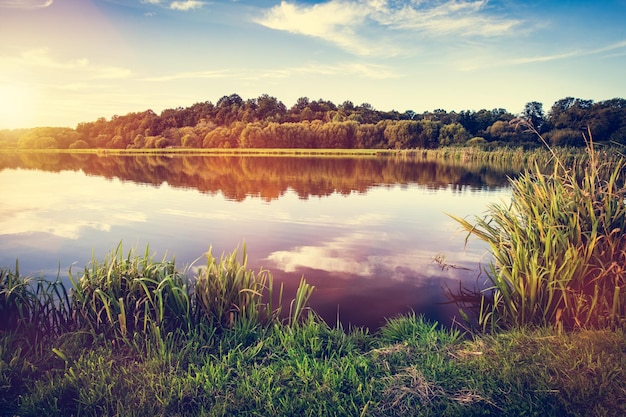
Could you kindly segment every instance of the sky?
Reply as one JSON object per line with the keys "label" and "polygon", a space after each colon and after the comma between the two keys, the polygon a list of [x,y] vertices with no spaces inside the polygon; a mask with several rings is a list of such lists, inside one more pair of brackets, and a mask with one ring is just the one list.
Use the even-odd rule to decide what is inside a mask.
{"label": "sky", "polygon": [[517,115],[529,101],[542,102],[546,112],[559,98],[574,97],[601,101],[626,95],[626,0],[589,1],[575,0],[326,0],[322,1],[212,0],[0,0],[0,129],[52,126],[75,127],[78,123],[151,109],[158,113],[167,108],[187,107],[205,101],[217,102],[222,96],[237,93],[245,100],[269,93],[290,108],[300,97],[329,100],[338,105],[349,99],[355,104],[368,103],[378,110],[414,111],[418,113],[440,109],[454,111],[502,108]]}

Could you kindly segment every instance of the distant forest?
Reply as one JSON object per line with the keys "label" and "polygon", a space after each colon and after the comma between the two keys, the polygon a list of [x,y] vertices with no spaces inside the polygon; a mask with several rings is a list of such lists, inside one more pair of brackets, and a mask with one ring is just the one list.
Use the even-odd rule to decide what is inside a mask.
{"label": "distant forest", "polygon": [[312,100],[302,96],[290,109],[275,97],[264,94],[257,98],[244,100],[237,94],[221,97],[215,104],[209,101],[194,104],[185,108],[167,109],[158,114],[151,110],[78,124],[76,128],[42,127],[0,131],[0,148],[31,149],[80,149],[207,148],[292,148],[393,149],[434,148],[445,146],[478,146],[488,148],[504,146],[520,146],[531,147],[540,144],[538,137],[514,122],[518,116],[529,120],[549,143],[556,146],[585,146],[584,136],[589,128],[595,142],[626,144],[626,99],[617,98],[598,102],[570,97],[559,100],[546,112],[541,102],[528,102],[522,114],[514,115],[501,108],[490,110],[451,112],[439,109],[431,112],[417,113],[413,111],[378,111],[366,103],[355,105],[349,100],[338,105],[322,99]]}

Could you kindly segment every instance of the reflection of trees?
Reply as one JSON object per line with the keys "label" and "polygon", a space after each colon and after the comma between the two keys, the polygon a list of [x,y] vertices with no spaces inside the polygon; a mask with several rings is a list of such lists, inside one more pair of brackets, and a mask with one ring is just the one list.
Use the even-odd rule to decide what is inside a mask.
{"label": "reflection of trees", "polygon": [[103,156],[79,154],[0,154],[0,169],[11,168],[37,169],[54,172],[65,170],[81,170],[90,175],[156,185],[166,182],[173,187],[193,188],[205,193],[222,193],[229,199],[242,200],[249,196],[255,196],[268,200],[276,199],[290,189],[305,199],[311,196],[325,196],[335,193],[348,194],[354,191],[363,192],[375,185],[416,184],[435,189],[452,187],[458,189],[500,186],[507,184],[507,176],[515,175],[519,169],[488,166],[483,163],[423,160],[419,157],[406,159],[387,157],[338,157],[334,158],[316,157],[246,156],[171,156],[163,155]]}

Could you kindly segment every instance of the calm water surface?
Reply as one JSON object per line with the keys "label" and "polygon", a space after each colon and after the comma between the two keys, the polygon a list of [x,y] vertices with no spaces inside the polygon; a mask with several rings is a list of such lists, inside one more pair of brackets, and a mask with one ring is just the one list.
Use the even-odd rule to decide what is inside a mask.
{"label": "calm water surface", "polygon": [[[485,261],[486,248],[474,239],[465,247],[465,235],[445,213],[461,216],[482,215],[489,204],[510,198],[505,176],[515,174],[502,169],[384,157],[371,158],[251,157],[204,156],[184,157],[65,155],[0,155],[0,266],[14,267],[17,258],[22,275],[66,278],[70,265],[78,272],[94,257],[101,259],[122,241],[125,251],[135,248],[142,254],[148,244],[156,259],[175,258],[180,270],[188,265],[203,266],[205,252],[212,246],[216,256],[247,244],[250,268],[268,268],[276,280],[285,284],[286,298],[291,298],[302,275],[316,288],[310,305],[332,325],[338,319],[345,325],[379,327],[387,318],[413,310],[448,325],[458,308],[446,303],[445,288],[457,289],[460,282],[470,286],[485,279],[479,275],[479,261]],[[432,260],[440,254],[446,262],[463,268],[442,268]]]}

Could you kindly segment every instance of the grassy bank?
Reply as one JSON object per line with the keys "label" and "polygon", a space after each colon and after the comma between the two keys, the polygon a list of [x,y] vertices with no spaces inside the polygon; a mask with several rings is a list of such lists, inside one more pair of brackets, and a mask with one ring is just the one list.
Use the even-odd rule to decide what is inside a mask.
{"label": "grassy bank", "polygon": [[312,288],[303,281],[291,302],[269,304],[268,299],[279,299],[283,291],[273,288],[271,273],[247,270],[245,250],[215,258],[208,252],[206,266],[197,273],[198,284],[192,285],[170,260],[155,261],[149,253],[139,255],[130,250],[126,256],[119,247],[103,260],[93,260],[81,273],[73,273],[74,287],[71,292],[60,283],[45,283],[22,278],[16,270],[4,269],[1,276],[0,311],[3,317],[0,344],[0,415],[75,415],[316,415],[375,416],[492,415],[617,416],[626,413],[626,336],[622,331],[582,330],[571,332],[520,328],[487,335],[472,335],[453,329],[445,329],[414,314],[391,319],[375,334],[363,329],[332,328],[305,307]]}
{"label": "grassy bank", "polygon": [[458,333],[440,329],[413,316],[392,319],[379,333],[371,335],[358,330],[344,332],[311,320],[296,326],[262,326],[240,323],[227,331],[217,334],[210,328],[187,333],[174,332],[159,338],[134,338],[132,345],[117,345],[112,342],[95,342],[83,333],[71,333],[32,352],[15,348],[17,336],[2,336],[0,409],[3,415],[39,416],[44,415],[129,415],[143,416],[166,415],[237,415],[416,416],[525,415],[548,416],[622,416],[626,411],[626,337],[622,332],[584,331],[562,335],[548,330],[514,331],[464,341]]}

